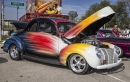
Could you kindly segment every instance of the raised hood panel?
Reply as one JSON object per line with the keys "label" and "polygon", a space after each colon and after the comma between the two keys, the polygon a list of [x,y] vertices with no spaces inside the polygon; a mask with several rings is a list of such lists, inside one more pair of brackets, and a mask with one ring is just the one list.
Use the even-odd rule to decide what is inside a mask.
{"label": "raised hood panel", "polygon": [[106,7],[98,11],[92,15],[88,17],[87,18],[76,25],[65,33],[64,36],[69,39],[76,37],[79,33],[84,32],[88,35],[91,35],[96,33],[101,27],[102,26],[106,23],[111,20],[115,13],[111,8],[112,7],[107,6],[109,7]]}
{"label": "raised hood panel", "polygon": [[9,24],[13,24],[17,30],[20,29],[25,29],[28,23],[24,22],[13,22]]}

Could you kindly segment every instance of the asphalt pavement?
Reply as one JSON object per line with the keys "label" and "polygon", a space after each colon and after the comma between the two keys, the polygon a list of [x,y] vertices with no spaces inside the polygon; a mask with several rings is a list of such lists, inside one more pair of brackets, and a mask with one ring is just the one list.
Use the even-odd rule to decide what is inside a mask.
{"label": "asphalt pavement", "polygon": [[[8,54],[4,52],[0,49],[0,82],[130,82],[130,57],[123,57],[122,59],[123,61],[121,65],[117,67],[111,69],[101,70],[93,70],[89,73],[84,75],[79,75],[75,74],[70,70],[67,67],[59,66],[48,64],[38,62],[26,59],[25,59],[18,61],[11,60]],[[0,48],[2,46],[2,44],[0,44]]]}

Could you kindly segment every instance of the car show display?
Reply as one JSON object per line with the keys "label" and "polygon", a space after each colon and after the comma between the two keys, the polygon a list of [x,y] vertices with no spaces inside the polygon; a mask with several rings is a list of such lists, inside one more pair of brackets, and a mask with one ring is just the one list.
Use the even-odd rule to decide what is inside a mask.
{"label": "car show display", "polygon": [[101,28],[101,26],[111,20],[115,13],[110,7],[106,7],[98,11],[84,20],[77,24],[73,23],[73,22],[66,19],[60,18],[35,18],[30,21],[24,31],[18,33],[13,36],[7,40],[5,42],[3,48],[4,51],[9,53],[11,59],[15,60],[19,60],[23,58],[27,58],[42,62],[60,65],[67,66],[75,73],[78,74],[84,74],[88,72],[91,68],[96,69],[109,69],[116,66],[120,65],[122,60],[118,57],[119,53],[118,54],[118,49],[116,45],[106,42],[101,42],[100,40],[96,39],[96,35],[97,31]]}

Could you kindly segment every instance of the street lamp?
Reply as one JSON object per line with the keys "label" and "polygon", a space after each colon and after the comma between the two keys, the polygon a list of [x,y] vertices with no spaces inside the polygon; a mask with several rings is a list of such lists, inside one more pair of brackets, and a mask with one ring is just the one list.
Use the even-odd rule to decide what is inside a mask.
{"label": "street lamp", "polygon": [[17,6],[17,22],[18,20],[18,12],[19,6]]}

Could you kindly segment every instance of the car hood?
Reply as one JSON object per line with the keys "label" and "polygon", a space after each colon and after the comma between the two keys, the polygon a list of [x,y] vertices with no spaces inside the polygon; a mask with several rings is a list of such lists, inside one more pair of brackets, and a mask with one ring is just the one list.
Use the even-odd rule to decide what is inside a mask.
{"label": "car hood", "polygon": [[115,14],[115,12],[111,9],[112,8],[108,6],[98,11],[92,15],[88,17],[87,18],[76,25],[65,33],[64,36],[68,39],[74,38],[82,32],[88,35],[94,35],[101,27],[102,26],[109,21],[110,21]]}

